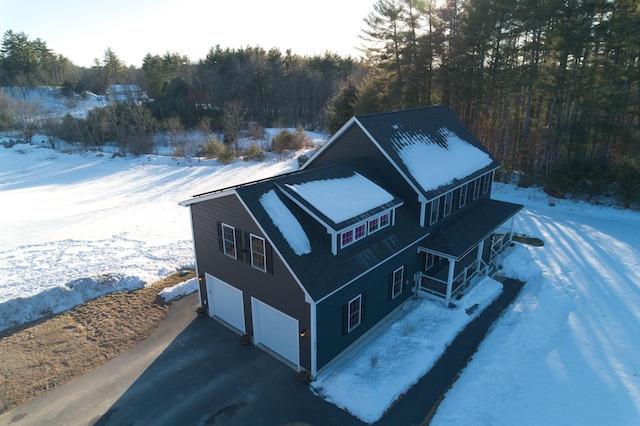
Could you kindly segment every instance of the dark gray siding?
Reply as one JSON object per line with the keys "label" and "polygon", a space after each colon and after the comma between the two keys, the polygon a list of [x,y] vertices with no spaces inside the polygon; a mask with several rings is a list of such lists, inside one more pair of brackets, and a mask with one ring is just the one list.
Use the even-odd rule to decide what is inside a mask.
{"label": "dark gray siding", "polygon": [[[284,264],[269,245],[267,249],[267,261],[270,272],[266,273],[252,267],[250,261],[250,248],[245,239],[250,233],[264,237],[256,224],[240,202],[234,193],[223,197],[191,204],[191,210],[194,233],[194,243],[199,277],[208,273],[242,290],[244,295],[245,322],[246,332],[253,335],[251,303],[251,296],[297,319],[301,329],[311,329],[309,304],[305,302],[305,295]],[[225,255],[220,248],[218,233],[218,223],[224,223],[234,227],[239,235],[237,243],[239,256],[237,260]],[[310,339],[301,339],[300,352],[300,363],[305,368],[310,369]],[[201,284],[202,305],[208,304],[204,278]]]}
{"label": "dark gray siding", "polygon": [[[420,269],[420,256],[416,255],[417,246],[412,246],[391,259],[386,261],[351,284],[319,303],[317,307],[317,364],[318,370],[324,366],[411,296],[414,284],[413,279],[414,274]],[[350,332],[346,332],[344,328],[344,310],[347,303],[359,294],[365,294],[364,313],[364,319],[360,325]],[[391,274],[401,266],[405,266],[404,275],[405,284],[402,293],[394,299],[390,299]]]}

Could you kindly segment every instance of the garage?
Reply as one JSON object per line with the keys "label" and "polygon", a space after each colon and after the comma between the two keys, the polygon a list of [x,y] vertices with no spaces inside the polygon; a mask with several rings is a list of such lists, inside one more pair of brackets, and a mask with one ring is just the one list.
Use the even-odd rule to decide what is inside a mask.
{"label": "garage", "polygon": [[299,366],[299,339],[298,320],[264,303],[257,299],[252,298],[253,325],[254,333],[254,344],[261,344],[276,353],[296,366]]}
{"label": "garage", "polygon": [[210,316],[220,319],[243,333],[245,332],[245,320],[243,299],[243,295],[242,291],[213,276],[206,274],[206,282]]}

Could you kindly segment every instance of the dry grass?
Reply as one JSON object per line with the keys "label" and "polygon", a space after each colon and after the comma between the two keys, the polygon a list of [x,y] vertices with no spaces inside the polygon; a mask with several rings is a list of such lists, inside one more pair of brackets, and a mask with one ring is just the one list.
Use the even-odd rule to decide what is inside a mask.
{"label": "dry grass", "polygon": [[0,333],[0,414],[12,409],[103,364],[147,338],[166,316],[170,306],[156,296],[163,288],[172,286],[194,276],[192,271],[187,275],[174,274],[156,283],[135,291],[113,293],[88,302],[64,313]]}

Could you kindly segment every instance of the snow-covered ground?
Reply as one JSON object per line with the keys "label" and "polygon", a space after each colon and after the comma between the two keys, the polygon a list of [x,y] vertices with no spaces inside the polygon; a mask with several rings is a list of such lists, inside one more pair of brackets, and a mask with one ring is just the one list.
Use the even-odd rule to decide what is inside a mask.
{"label": "snow-covered ground", "polygon": [[311,385],[312,390],[318,395],[346,410],[362,420],[371,423],[379,419],[394,401],[430,370],[456,336],[494,300],[499,296],[502,290],[502,284],[490,278],[483,278],[473,284],[454,309],[446,308],[442,302],[427,298],[409,300],[393,318],[373,336],[337,364],[322,372]]}
{"label": "snow-covered ground", "polygon": [[25,87],[0,87],[0,91],[22,103],[18,110],[23,111],[30,117],[38,119],[60,119],[68,113],[77,118],[85,118],[89,110],[97,107],[101,107],[107,105],[104,97],[86,91],[83,96],[76,96],[72,98],[68,98],[61,95],[59,88],[49,87],[44,87],[31,88]]}
{"label": "snow-covered ground", "polygon": [[[485,425],[538,424],[598,425],[603,424],[636,424],[640,410],[640,213],[564,200],[551,200],[540,190],[495,184],[494,198],[523,203],[526,207],[516,218],[515,231],[543,239],[544,247],[517,245],[505,259],[503,273],[528,282],[520,296],[499,320],[455,385],[447,394],[432,421],[432,425],[475,424]],[[193,266],[193,257],[188,210],[176,204],[191,195],[296,169],[297,161],[269,158],[261,163],[240,161],[224,166],[215,161],[181,160],[151,155],[121,158],[99,153],[65,153],[36,145],[18,144],[0,151],[0,329],[65,309],[106,292],[142,286],[185,266]],[[398,395],[397,383],[411,384],[422,374],[445,341],[413,334],[414,315],[444,318],[457,312],[440,308],[437,302],[420,301],[402,310],[406,322],[399,321],[387,332],[404,338],[383,349],[373,341],[350,358],[355,364],[345,365],[339,378],[321,377],[323,395],[331,395],[333,402],[372,422]],[[384,379],[373,373],[373,362],[381,372],[386,358],[416,347],[425,349],[425,361],[416,371],[406,368],[391,369],[393,386],[379,386]],[[492,281],[487,279],[467,300],[490,300]],[[356,366],[365,370],[357,376],[370,397],[362,398],[355,383]],[[190,291],[181,287],[170,292]],[[458,320],[442,319],[447,324]]]}
{"label": "snow-covered ground", "polygon": [[65,153],[49,149],[43,144],[15,144],[11,149],[0,146],[0,281],[0,330],[53,313],[61,312],[85,301],[109,292],[140,287],[182,268],[193,267],[194,259],[188,210],[177,203],[196,194],[294,170],[298,160],[269,158],[261,162],[244,162],[240,160],[224,166],[213,160],[186,160],[154,155],[121,158],[102,153],[87,152]]}

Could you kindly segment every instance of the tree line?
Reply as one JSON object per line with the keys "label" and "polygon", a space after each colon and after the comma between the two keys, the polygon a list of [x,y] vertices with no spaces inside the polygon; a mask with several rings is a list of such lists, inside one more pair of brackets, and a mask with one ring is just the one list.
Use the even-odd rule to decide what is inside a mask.
{"label": "tree line", "polygon": [[640,197],[640,7],[636,0],[447,0],[442,7],[436,7],[435,0],[378,0],[365,20],[363,35],[368,72],[363,80],[351,80],[332,100],[329,110],[329,124],[333,130],[353,114],[437,104],[445,104],[477,135],[506,168],[526,172],[529,176],[546,183],[550,191],[606,193],[616,190],[627,202]]}
{"label": "tree line", "polygon": [[[616,193],[628,202],[639,200],[640,184],[640,9],[637,0],[446,0],[443,4],[434,0],[377,0],[365,18],[361,34],[363,59],[344,58],[330,53],[311,57],[257,47],[234,49],[211,48],[204,59],[195,62],[177,53],[144,56],[142,68],[126,67],[111,49],[89,69],[73,67],[65,58],[48,52],[43,41],[31,41],[21,33],[6,32],[0,52],[0,80],[4,84],[64,84],[74,90],[83,89],[103,93],[108,83],[138,83],[154,100],[148,107],[160,124],[171,118],[187,128],[196,127],[206,118],[213,128],[223,129],[225,112],[231,103],[239,108],[245,121],[268,127],[301,125],[335,131],[353,115],[439,104],[447,105],[500,160],[504,169],[522,172],[522,185],[530,180],[545,183],[551,192]],[[20,64],[23,49],[38,59]],[[15,48],[27,44],[29,49]]]}

